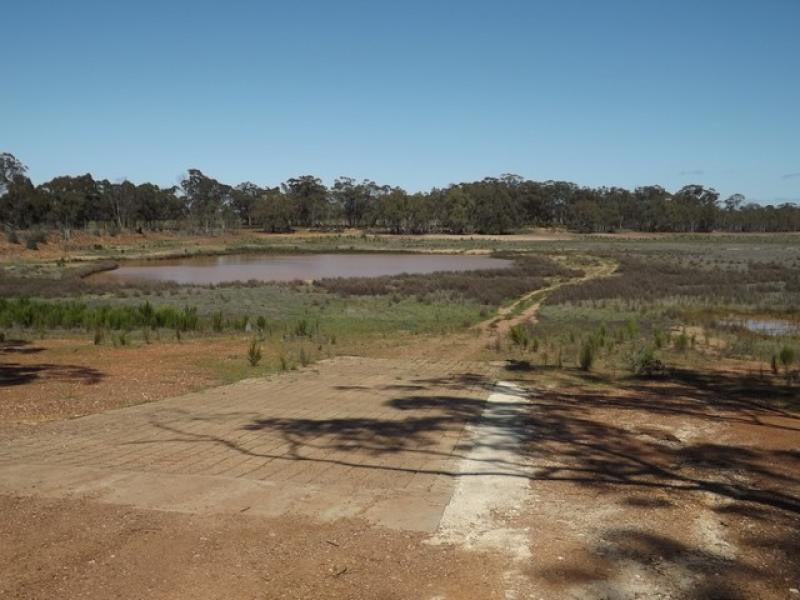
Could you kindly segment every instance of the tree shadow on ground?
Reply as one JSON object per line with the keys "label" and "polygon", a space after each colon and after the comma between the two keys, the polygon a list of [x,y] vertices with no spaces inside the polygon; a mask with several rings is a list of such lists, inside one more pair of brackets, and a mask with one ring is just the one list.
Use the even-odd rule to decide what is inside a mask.
{"label": "tree shadow on ground", "polygon": [[[783,522],[787,530],[796,531],[800,513],[800,453],[792,448],[737,442],[736,437],[716,439],[669,429],[677,424],[690,427],[711,423],[747,425],[769,435],[792,435],[799,417],[781,389],[734,375],[678,373],[674,379],[651,382],[632,380],[621,383],[621,394],[579,386],[529,393],[527,403],[493,402],[456,395],[448,390],[496,389],[491,379],[473,374],[411,381],[404,385],[375,387],[375,393],[414,391],[414,395],[398,395],[382,403],[384,417],[334,418],[254,418],[242,427],[247,431],[277,438],[290,452],[259,452],[258,444],[242,445],[239,432],[226,438],[189,433],[174,425],[159,425],[177,435],[176,440],[222,444],[241,454],[279,460],[316,462],[352,468],[438,475],[453,478],[500,476],[524,478],[537,487],[570,484],[590,491],[594,497],[638,510],[658,511],[711,498],[731,515],[765,524]],[[598,550],[610,566],[640,562],[691,581],[695,591],[684,593],[689,598],[738,597],[735,589],[726,589],[725,574],[735,572],[746,576],[753,565],[700,549],[644,527],[603,532],[603,548]],[[783,544],[787,553],[797,539],[777,531],[769,538],[755,536],[742,542],[757,551],[772,542]],[[462,434],[467,425],[506,433],[481,441]],[[488,445],[500,456],[513,455],[515,459],[477,458],[472,451]],[[461,436],[457,443],[445,449],[438,443],[444,436]],[[386,459],[403,454],[427,460],[407,461]],[[664,434],[655,424],[668,428]]]}
{"label": "tree shadow on ground", "polygon": [[[599,489],[613,487],[620,488],[666,489],[682,492],[702,492],[800,514],[800,499],[785,490],[800,484],[800,453],[783,449],[760,448],[733,443],[682,440],[672,435],[660,435],[647,425],[623,423],[616,417],[597,417],[595,410],[637,412],[640,421],[657,422],[662,415],[681,416],[701,423],[705,419],[754,424],[769,428],[777,425],[759,422],[760,415],[797,419],[795,414],[768,402],[719,398],[707,387],[696,389],[681,384],[681,392],[671,395],[637,382],[627,387],[635,394],[624,397],[591,390],[553,391],[530,396],[528,404],[493,402],[488,412],[486,401],[447,394],[419,394],[390,398],[383,405],[398,412],[385,418],[347,417],[325,419],[264,417],[251,419],[242,429],[278,436],[291,450],[289,454],[263,455],[280,459],[326,462],[325,452],[340,454],[333,462],[361,469],[379,469],[462,477],[497,475],[526,478],[532,481],[567,481]],[[486,377],[470,374],[411,382],[416,386],[426,382],[432,392],[470,385],[496,389]],[[377,456],[401,453],[443,459],[436,468],[405,467],[400,463],[384,464],[362,460],[364,455]],[[478,425],[508,433],[483,443],[462,436],[454,446],[442,449],[438,443],[444,435],[459,435],[466,425]],[[482,443],[500,452],[518,456],[516,461],[474,458],[469,452]],[[497,465],[497,470],[455,468],[458,459]],[[252,452],[232,441],[203,436],[246,453]],[[341,453],[355,457],[353,461],[344,460]],[[729,389],[723,381],[720,389]]]}
{"label": "tree shadow on ground", "polygon": [[45,348],[38,346],[34,346],[29,342],[25,340],[8,340],[0,343],[0,354],[35,354],[43,352]]}
{"label": "tree shadow on ground", "polygon": [[79,365],[60,365],[47,363],[28,365],[13,363],[0,363],[0,388],[5,387],[18,386],[32,383],[40,379],[88,385],[93,385],[102,381],[105,376],[102,372],[92,368]]}
{"label": "tree shadow on ground", "polygon": [[[7,362],[4,358],[0,364],[0,388],[24,385],[43,379],[90,385],[99,383],[104,377],[103,373],[93,368],[80,365],[70,365],[43,363],[24,364],[16,362]],[[33,355],[42,352],[44,348],[32,345],[26,341],[17,340],[0,343],[0,354],[25,355]]]}
{"label": "tree shadow on ground", "polygon": [[[592,540],[575,561],[548,561],[532,569],[532,574],[567,590],[581,589],[581,597],[604,598],[683,598],[689,600],[743,600],[754,596],[745,588],[750,584],[774,586],[775,582],[764,568],[743,557],[732,556],[715,550],[699,548],[667,534],[650,531],[642,527],[609,527]],[[574,597],[566,592],[565,596]]]}

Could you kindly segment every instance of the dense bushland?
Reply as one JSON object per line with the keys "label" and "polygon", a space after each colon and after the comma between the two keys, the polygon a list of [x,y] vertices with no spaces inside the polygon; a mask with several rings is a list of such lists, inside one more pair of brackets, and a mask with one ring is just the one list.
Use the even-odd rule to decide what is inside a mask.
{"label": "dense bushland", "polygon": [[[411,194],[399,187],[340,177],[329,188],[311,174],[290,179],[276,187],[262,187],[250,182],[228,185],[191,168],[179,186],[165,188],[149,183],[136,185],[128,181],[117,183],[95,179],[90,175],[57,177],[36,187],[26,175],[28,169],[10,153],[0,154],[0,224],[5,226],[8,241],[36,249],[45,239],[41,227],[56,228],[68,239],[71,229],[81,228],[113,235],[123,230],[190,228],[205,231],[243,225],[274,232],[289,231],[295,227],[352,227],[375,228],[395,233],[449,232],[458,234],[507,232],[533,226],[565,227],[582,232],[611,232],[622,229],[659,232],[757,231],[800,231],[800,207],[790,203],[767,207],[748,202],[737,193],[721,202],[717,191],[698,184],[688,185],[673,193],[655,184],[634,189],[582,187],[565,181],[535,182],[510,174]],[[17,235],[17,229],[32,230],[25,236]]]}

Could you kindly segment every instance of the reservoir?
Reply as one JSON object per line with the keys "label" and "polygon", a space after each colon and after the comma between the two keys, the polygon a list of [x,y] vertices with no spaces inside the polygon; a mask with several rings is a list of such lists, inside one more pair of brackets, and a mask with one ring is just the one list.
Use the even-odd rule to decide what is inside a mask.
{"label": "reservoir", "polygon": [[372,277],[404,274],[423,274],[441,271],[461,271],[506,268],[514,264],[511,260],[478,255],[415,254],[322,254],[266,255],[254,254],[211,256],[203,256],[158,260],[124,262],[116,269],[91,275],[88,279],[96,281],[166,281],[184,284],[217,284],[229,282],[254,280],[277,282],[343,277]]}

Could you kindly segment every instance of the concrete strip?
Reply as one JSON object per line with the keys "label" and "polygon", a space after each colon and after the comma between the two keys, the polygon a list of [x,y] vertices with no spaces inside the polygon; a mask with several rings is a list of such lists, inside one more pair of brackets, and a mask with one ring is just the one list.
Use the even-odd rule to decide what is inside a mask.
{"label": "concrete strip", "polygon": [[506,576],[507,598],[517,598],[521,576],[519,566],[531,556],[528,541],[528,529],[508,526],[505,521],[516,513],[529,499],[529,471],[519,450],[525,435],[524,428],[527,418],[527,398],[525,390],[511,383],[498,382],[495,391],[488,398],[486,407],[477,424],[467,426],[464,438],[470,448],[458,466],[458,478],[451,500],[445,509],[437,531],[428,541],[438,544],[444,543],[457,544],[476,550],[498,551],[507,554],[511,561]]}

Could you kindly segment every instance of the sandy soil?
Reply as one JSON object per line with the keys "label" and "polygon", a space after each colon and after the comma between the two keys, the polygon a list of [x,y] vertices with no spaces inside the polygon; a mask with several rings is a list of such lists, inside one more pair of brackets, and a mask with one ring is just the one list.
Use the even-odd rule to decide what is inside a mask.
{"label": "sandy soil", "polygon": [[179,395],[220,383],[220,379],[208,365],[233,359],[243,362],[247,339],[242,336],[226,336],[217,338],[188,339],[181,342],[161,341],[148,345],[111,348],[108,344],[96,346],[88,339],[48,339],[20,342],[8,341],[0,344],[0,422],[7,426],[14,423],[33,424],[58,419],[70,418]]}
{"label": "sandy soil", "polygon": [[[467,358],[490,340],[491,327],[388,352],[385,369],[362,359],[332,363],[309,381],[303,373],[282,375],[270,382],[204,391],[199,403],[188,397],[129,408],[142,425],[160,430],[140,436],[126,427],[136,421],[103,411],[148,390],[155,395],[181,393],[193,359],[208,353],[208,344],[157,345],[150,356],[105,351],[92,358],[92,367],[106,375],[90,382],[59,341],[45,342],[44,350],[4,355],[4,361],[40,361],[54,366],[2,389],[2,419],[69,416],[73,406],[100,414],[68,423],[52,422],[6,440],[0,464],[37,455],[52,468],[90,459],[108,471],[101,483],[76,476],[56,499],[35,491],[49,482],[33,480],[25,495],[0,493],[0,596],[14,598],[90,597],[101,598],[507,598],[601,598],[780,599],[800,597],[800,419],[796,390],[754,377],[748,369],[721,360],[712,371],[674,372],[669,379],[606,384],[563,371],[530,370],[511,364],[479,377],[443,365]],[[305,516],[249,514],[249,504],[231,514],[193,508],[182,513],[142,507],[142,496],[131,483],[146,475],[163,477],[198,468],[213,469],[213,481],[241,485],[255,461],[271,485],[295,485],[299,476],[319,484],[297,500],[313,507]],[[324,481],[375,486],[378,494],[406,488],[397,471],[410,482],[424,480],[429,495],[452,494],[437,532],[410,531],[359,518],[323,519],[332,507],[319,501],[347,502],[339,486],[325,492]],[[127,503],[105,499],[90,490],[119,490],[126,485]],[[519,318],[535,318],[535,304],[515,316],[511,308],[503,327]],[[484,377],[510,381],[499,394]],[[149,491],[168,504],[169,486]],[[400,517],[414,510],[406,505],[394,509]],[[468,387],[488,401],[464,396]],[[115,472],[121,463],[136,472]],[[221,356],[229,342],[217,340]],[[149,389],[153,379],[168,387]]]}
{"label": "sandy soil", "polygon": [[139,510],[84,501],[40,500],[0,496],[0,541],[0,597],[20,599],[68,598],[251,599],[305,598],[314,599],[501,598],[497,576],[500,560],[451,547],[423,544],[424,535],[371,528],[361,521],[342,520],[332,524],[314,523],[304,519],[265,519],[242,515],[189,515]]}
{"label": "sandy soil", "polygon": [[[800,580],[800,477],[800,414],[783,409],[781,398],[769,397],[745,370],[719,370],[666,382],[641,382],[614,388],[552,382],[532,399],[527,447],[522,453],[532,465],[529,502],[511,521],[527,526],[532,559],[524,571],[533,591],[545,598],[792,598]],[[533,381],[538,377],[527,373],[521,380]]]}

